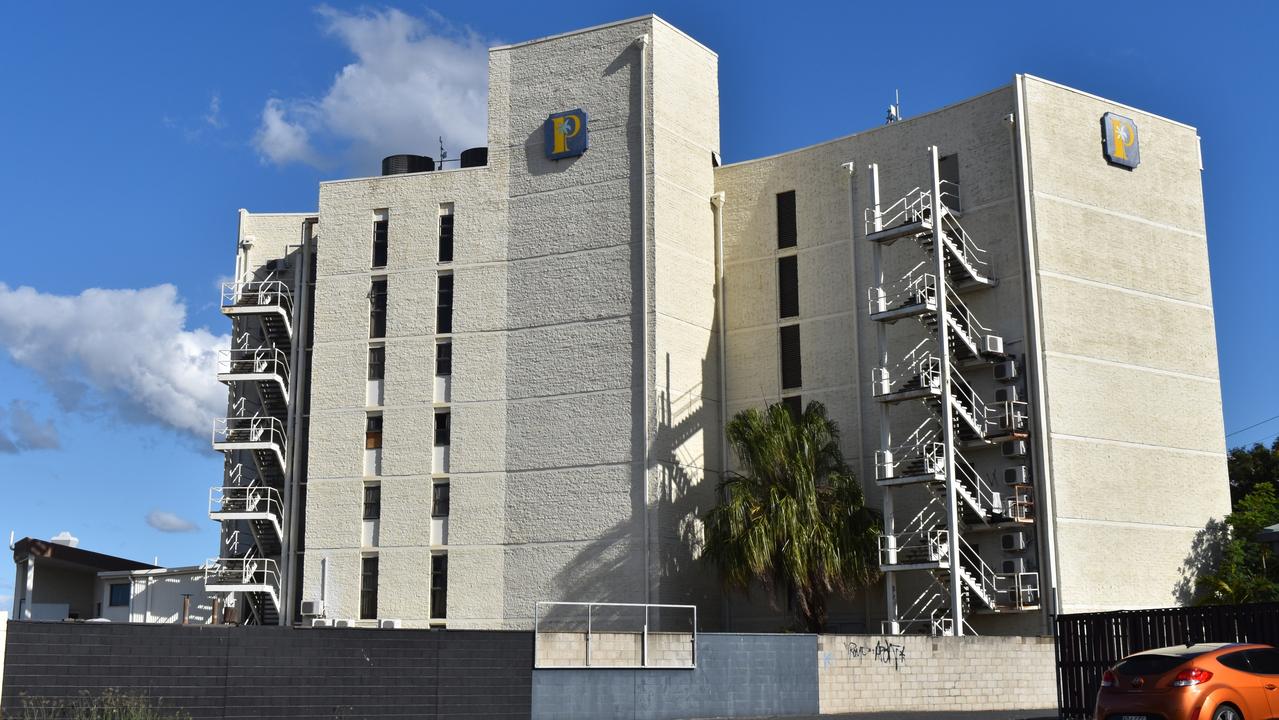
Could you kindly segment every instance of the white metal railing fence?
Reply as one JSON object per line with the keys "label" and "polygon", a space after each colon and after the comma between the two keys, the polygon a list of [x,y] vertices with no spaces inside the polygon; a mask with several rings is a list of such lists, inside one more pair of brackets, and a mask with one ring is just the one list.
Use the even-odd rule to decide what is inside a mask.
{"label": "white metal railing fence", "polygon": [[887,207],[879,209],[877,214],[875,207],[867,208],[864,212],[864,231],[868,236],[876,231],[876,215],[878,215],[879,227],[883,229],[890,229],[898,225],[906,224],[926,219],[931,216],[931,192],[916,186],[899,199]]}
{"label": "white metal railing fence", "polygon": [[932,353],[930,341],[926,339],[915,346],[892,365],[872,369],[872,382],[873,394],[877,396],[885,396],[908,388],[912,382],[918,382],[919,389],[941,390],[941,359]]}
{"label": "white metal railing fence", "polygon": [[946,289],[947,305],[947,312],[958,326],[956,329],[964,335],[965,343],[971,346],[978,355],[982,352],[985,337],[992,333],[991,329],[983,325],[978,319],[976,315],[948,285]]}
{"label": "white metal railing fence", "polygon": [[272,279],[268,280],[245,282],[224,282],[221,287],[221,306],[225,308],[236,307],[250,307],[279,308],[291,317],[292,309],[292,293],[288,285],[282,281]]}
{"label": "white metal railing fence", "polygon": [[943,242],[954,257],[967,266],[971,274],[987,279],[991,279],[995,276],[991,257],[988,251],[976,244],[958,221],[952,215],[945,215],[943,219],[943,232],[937,234],[943,238]]}
{"label": "white metal railing fence", "polygon": [[540,601],[535,604],[534,668],[659,668],[666,669],[695,668],[697,663],[697,607],[692,605]]}
{"label": "white metal railing fence", "polygon": [[204,567],[204,581],[206,590],[231,592],[240,591],[268,593],[279,608],[280,576],[277,563],[273,560],[256,555],[255,549],[251,549],[246,556],[208,559]]}
{"label": "white metal railing fence", "polygon": [[999,582],[999,574],[984,561],[979,554],[961,535],[959,538],[960,568],[975,585],[974,589],[981,595],[983,603],[990,607],[994,607],[998,604]]}
{"label": "white metal railing fence", "polygon": [[936,307],[937,291],[937,279],[934,274],[920,271],[917,265],[896,281],[868,288],[868,307],[870,314],[874,315],[893,309],[922,303],[929,307]]}
{"label": "white metal railing fence", "polygon": [[253,348],[224,349],[218,350],[217,370],[218,374],[244,375],[249,374],[266,374],[278,376],[287,384],[289,376],[289,367],[287,354],[273,345],[265,347]]}
{"label": "white metal railing fence", "polygon": [[255,484],[247,486],[215,486],[210,488],[209,497],[209,512],[211,516],[226,515],[260,515],[271,521],[278,533],[281,529],[282,505],[280,491],[268,486]]}
{"label": "white metal railing fence", "polygon": [[884,567],[901,564],[938,563],[949,558],[948,531],[940,528],[929,528],[892,534],[884,533],[879,538],[880,562]]}
{"label": "white metal railing fence", "polygon": [[282,454],[286,449],[287,443],[284,424],[277,418],[269,416],[214,418],[212,441],[215,445],[222,444],[250,444],[265,443],[277,446]]}

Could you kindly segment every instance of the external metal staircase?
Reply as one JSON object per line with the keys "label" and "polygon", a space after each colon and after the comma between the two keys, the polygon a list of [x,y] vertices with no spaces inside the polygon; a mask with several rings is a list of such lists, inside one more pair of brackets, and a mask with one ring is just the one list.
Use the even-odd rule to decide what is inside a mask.
{"label": "external metal staircase", "polygon": [[[884,208],[879,201],[879,167],[870,165],[872,207],[866,209],[865,238],[872,246],[874,283],[868,292],[868,315],[877,325],[878,363],[871,375],[872,395],[879,404],[881,444],[875,455],[875,479],[883,490],[885,528],[880,540],[880,566],[887,576],[889,616],[884,629],[893,633],[924,632],[936,635],[973,633],[968,618],[975,613],[1019,612],[1038,608],[1038,575],[1033,572],[998,572],[966,537],[977,533],[1034,523],[1034,503],[1030,485],[999,486],[977,466],[991,464],[989,457],[975,465],[975,456],[1010,440],[1023,441],[1028,435],[1027,403],[1011,400],[989,403],[964,374],[1008,362],[1002,337],[985,325],[960,295],[994,287],[998,281],[989,256],[960,225],[958,185],[940,180],[937,149],[929,148],[933,181],[927,188],[915,188]],[[925,331],[925,337],[899,356],[890,355],[886,326],[913,317]],[[924,256],[897,279],[885,280],[884,250],[905,238],[915,242],[905,245]],[[893,442],[892,408],[921,403],[931,412],[904,440]],[[928,490],[923,507],[909,510],[898,506],[897,491],[915,484]],[[897,578],[903,572],[924,578],[922,592],[902,602],[897,596]]]}

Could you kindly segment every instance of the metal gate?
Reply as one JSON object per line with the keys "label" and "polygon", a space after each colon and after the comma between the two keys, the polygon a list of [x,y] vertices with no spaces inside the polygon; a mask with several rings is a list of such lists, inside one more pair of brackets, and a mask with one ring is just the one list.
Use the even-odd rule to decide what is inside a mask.
{"label": "metal gate", "polygon": [[1055,616],[1056,649],[1059,708],[1062,720],[1091,719],[1102,673],[1126,655],[1154,648],[1201,642],[1259,642],[1279,645],[1279,603],[1252,604],[1156,609],[1063,615]]}

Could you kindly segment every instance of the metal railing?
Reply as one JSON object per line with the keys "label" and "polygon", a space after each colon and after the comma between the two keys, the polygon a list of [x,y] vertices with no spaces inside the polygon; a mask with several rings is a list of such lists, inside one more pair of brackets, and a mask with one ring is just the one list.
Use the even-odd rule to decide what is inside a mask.
{"label": "metal railing", "polygon": [[288,285],[281,280],[268,280],[245,282],[224,282],[221,287],[221,308],[247,307],[280,308],[290,317],[292,313],[292,292]]}
{"label": "metal railing", "polygon": [[870,314],[874,315],[891,309],[923,303],[931,307],[936,307],[937,291],[937,279],[934,274],[919,272],[917,266],[894,282],[868,288],[868,306]]}
{"label": "metal railing", "polygon": [[987,279],[992,279],[994,275],[994,269],[989,252],[977,245],[953,216],[945,215],[943,219],[943,232],[937,233],[942,237],[943,242],[953,255],[962,263],[966,265],[971,274]]}
{"label": "metal railing", "polygon": [[898,225],[924,220],[931,216],[931,192],[916,186],[889,206],[876,212],[875,208],[866,208],[864,212],[864,232],[868,235],[875,233],[876,217],[878,215],[879,224],[882,229],[890,229]]}
{"label": "metal railing", "polygon": [[1004,510],[1002,502],[1002,494],[991,486],[960,452],[954,452],[956,484],[957,488],[970,494],[972,498],[965,498],[984,519],[992,514],[1000,513]]}
{"label": "metal railing", "polygon": [[960,562],[959,567],[961,573],[970,584],[971,589],[981,596],[982,602],[992,609],[998,605],[999,582],[999,574],[984,561],[977,552],[961,535],[959,541]]}
{"label": "metal railing", "polygon": [[209,494],[209,513],[211,518],[216,519],[218,515],[255,516],[259,515],[271,522],[277,533],[277,537],[281,533],[282,503],[279,491],[271,487],[257,484],[247,486],[211,487]]}
{"label": "metal railing", "polygon": [[946,287],[947,311],[958,327],[954,328],[965,336],[965,343],[971,346],[976,354],[980,355],[983,349],[984,338],[992,333],[991,329],[983,325],[953,289]]}
{"label": "metal railing", "polygon": [[273,345],[268,347],[235,349],[222,349],[218,351],[217,373],[242,375],[253,374],[267,374],[279,376],[285,384],[289,380],[289,367],[287,354]]}
{"label": "metal railing", "polygon": [[1020,572],[1000,575],[999,592],[1008,597],[1008,605],[1016,609],[1036,607],[1040,604],[1039,596],[1039,572]]}
{"label": "metal railing", "polygon": [[892,366],[872,368],[872,387],[874,396],[883,396],[907,389],[913,382],[917,382],[919,389],[941,390],[941,360],[931,352],[928,346],[930,341],[926,340],[920,342]]}
{"label": "metal railing", "polygon": [[278,447],[281,453],[285,452],[287,444],[284,423],[277,418],[269,416],[215,418],[212,434],[212,441],[215,445],[222,444],[251,444],[266,443]]}
{"label": "metal railing", "polygon": [[693,605],[540,601],[535,604],[534,668],[637,668],[692,669],[697,665],[697,608]]}
{"label": "metal railing", "polygon": [[267,592],[278,609],[279,601],[280,576],[277,563],[272,559],[256,556],[254,550],[250,550],[249,554],[244,557],[216,558],[207,560],[204,567],[204,582],[206,590],[229,592],[241,591],[246,592]]}
{"label": "metal railing", "polygon": [[880,562],[881,566],[891,566],[900,564],[937,563],[945,561],[949,556],[948,531],[944,529],[931,528],[893,534],[881,534],[879,540]]}

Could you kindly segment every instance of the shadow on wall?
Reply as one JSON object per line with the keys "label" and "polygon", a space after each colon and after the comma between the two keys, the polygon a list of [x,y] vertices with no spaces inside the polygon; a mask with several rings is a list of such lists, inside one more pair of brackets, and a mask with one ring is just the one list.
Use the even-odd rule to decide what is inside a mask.
{"label": "shadow on wall", "polygon": [[1179,605],[1191,605],[1197,598],[1197,580],[1201,577],[1215,572],[1220,562],[1223,550],[1229,539],[1229,529],[1224,520],[1211,519],[1204,528],[1198,531],[1193,539],[1190,552],[1179,569],[1181,576],[1174,586],[1173,594]]}

